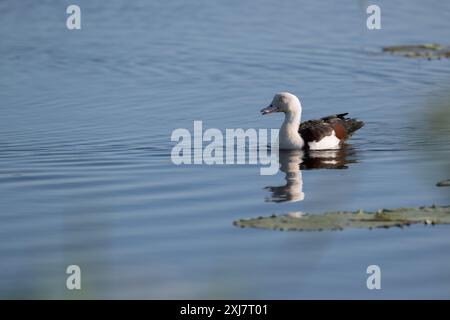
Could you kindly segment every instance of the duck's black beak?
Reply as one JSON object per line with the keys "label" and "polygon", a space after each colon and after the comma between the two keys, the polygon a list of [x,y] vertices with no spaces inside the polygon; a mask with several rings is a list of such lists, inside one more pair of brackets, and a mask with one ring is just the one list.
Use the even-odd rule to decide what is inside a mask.
{"label": "duck's black beak", "polygon": [[278,107],[276,107],[272,105],[271,105],[267,107],[262,109],[261,111],[262,115],[270,114],[271,113],[275,112],[279,112],[279,111]]}

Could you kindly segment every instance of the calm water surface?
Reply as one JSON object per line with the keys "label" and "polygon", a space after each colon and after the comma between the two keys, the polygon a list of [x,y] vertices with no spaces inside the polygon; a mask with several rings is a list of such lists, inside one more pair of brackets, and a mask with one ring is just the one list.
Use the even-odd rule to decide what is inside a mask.
{"label": "calm water surface", "polygon": [[[329,210],[358,210],[450,203],[450,188],[436,188],[435,183],[449,176],[450,134],[448,130],[433,136],[427,130],[434,100],[449,94],[450,60],[416,60],[380,54],[383,45],[438,42],[446,44],[450,38],[450,3],[442,1],[378,1],[382,8],[382,30],[370,31],[365,28],[365,1],[211,1],[81,1],[82,31],[67,31],[65,9],[72,1],[0,1],[0,297],[55,298],[450,298],[450,226],[418,226],[402,229],[299,233],[235,228],[231,223],[237,219],[295,211],[319,213]],[[277,128],[283,118],[279,115],[261,117],[258,111],[268,104],[274,93],[285,89],[301,96],[304,120],[345,111],[367,122],[350,142],[351,155],[345,169],[302,170],[301,175],[303,201],[287,202],[283,187],[285,175],[261,176],[257,165],[203,166],[174,166],[170,160],[172,130],[179,128],[193,129],[193,120],[203,120],[204,128]],[[82,267],[83,291],[74,293],[65,289],[65,267],[73,263]],[[372,263],[382,267],[382,290],[374,292],[366,289],[366,267]]]}

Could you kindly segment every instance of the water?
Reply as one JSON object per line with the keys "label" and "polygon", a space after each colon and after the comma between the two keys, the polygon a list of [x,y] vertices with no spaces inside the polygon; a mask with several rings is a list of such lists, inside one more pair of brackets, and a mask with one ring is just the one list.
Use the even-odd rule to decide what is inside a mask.
{"label": "water", "polygon": [[[330,210],[376,209],[449,203],[449,188],[436,188],[435,182],[448,178],[450,143],[448,130],[431,136],[428,120],[436,108],[432,102],[448,94],[450,64],[449,60],[416,60],[380,54],[383,45],[440,42],[449,40],[450,3],[439,1],[378,1],[382,9],[382,30],[370,31],[365,28],[365,1],[318,2],[286,1],[112,1],[81,1],[82,31],[67,31],[65,9],[71,1],[0,1],[0,271],[0,297],[43,298],[450,298],[450,226],[415,226],[405,229],[304,233],[240,229],[231,224],[237,219],[295,211],[318,213]],[[174,166],[170,159],[172,130],[179,128],[193,129],[193,120],[202,120],[205,128],[278,128],[281,115],[261,117],[258,111],[269,103],[274,93],[285,89],[301,96],[304,120],[345,111],[367,123],[350,141],[351,155],[345,169],[302,170],[301,177],[303,201],[287,202],[285,188],[285,173],[262,177],[256,165],[206,166]],[[72,263],[82,267],[82,292],[67,291],[65,268]],[[366,267],[374,263],[382,268],[382,291],[366,289]]]}

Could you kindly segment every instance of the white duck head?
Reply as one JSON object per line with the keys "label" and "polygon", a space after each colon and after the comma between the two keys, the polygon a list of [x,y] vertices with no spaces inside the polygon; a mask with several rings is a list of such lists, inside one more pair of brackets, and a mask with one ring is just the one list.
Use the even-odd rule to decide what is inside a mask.
{"label": "white duck head", "polygon": [[271,104],[260,112],[264,115],[276,112],[283,112],[285,115],[285,119],[280,129],[279,142],[280,149],[302,149],[304,145],[304,141],[303,140],[298,132],[301,119],[301,115],[302,109],[300,101],[296,96],[288,92],[280,92],[275,95]]}
{"label": "white duck head", "polygon": [[281,92],[276,94],[275,95],[271,103],[269,106],[261,110],[263,115],[268,114],[275,112],[282,112],[286,114],[301,114],[301,105],[299,99],[294,95],[288,92]]}

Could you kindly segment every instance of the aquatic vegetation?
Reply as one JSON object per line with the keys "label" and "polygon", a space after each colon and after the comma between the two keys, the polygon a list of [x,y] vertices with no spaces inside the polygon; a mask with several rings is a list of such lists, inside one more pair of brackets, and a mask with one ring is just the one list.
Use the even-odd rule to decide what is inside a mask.
{"label": "aquatic vegetation", "polygon": [[443,46],[439,44],[421,44],[419,45],[407,45],[391,46],[383,47],[383,52],[387,52],[393,54],[404,56],[410,58],[426,58],[430,60],[433,59],[450,58],[450,46]]}
{"label": "aquatic vegetation", "polygon": [[332,212],[321,214],[310,214],[297,212],[280,215],[273,215],[266,217],[259,217],[234,221],[233,225],[244,228],[258,228],[271,229],[285,231],[311,231],[334,230],[342,230],[348,228],[369,228],[367,229],[377,228],[402,227],[420,223],[428,225],[443,224],[450,224],[450,206],[433,206],[429,207],[389,209],[382,209],[376,212],[366,212],[362,210],[354,212],[347,211],[337,212]]}
{"label": "aquatic vegetation", "polygon": [[448,180],[444,180],[437,183],[436,186],[440,187],[444,187],[448,186],[446,187],[450,186],[450,179],[446,179]]}

